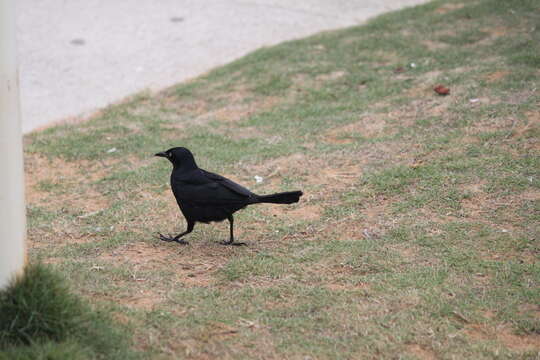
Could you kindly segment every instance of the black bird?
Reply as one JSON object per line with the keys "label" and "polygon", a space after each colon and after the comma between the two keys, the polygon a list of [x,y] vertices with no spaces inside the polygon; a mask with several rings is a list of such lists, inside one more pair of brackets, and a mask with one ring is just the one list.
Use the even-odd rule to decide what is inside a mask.
{"label": "black bird", "polygon": [[257,195],[240,185],[222,176],[200,169],[197,165],[191,152],[183,147],[176,147],[154,155],[166,158],[173,164],[173,168],[170,180],[172,191],[187,222],[187,230],[173,237],[168,237],[158,233],[161,240],[169,242],[173,241],[183,244],[188,244],[182,237],[192,231],[196,222],[208,223],[213,221],[217,222],[228,219],[230,224],[230,240],[222,243],[226,245],[245,245],[241,243],[234,243],[233,226],[233,213],[251,204],[264,203],[289,204],[298,202],[302,192],[298,191],[286,192],[267,195]]}

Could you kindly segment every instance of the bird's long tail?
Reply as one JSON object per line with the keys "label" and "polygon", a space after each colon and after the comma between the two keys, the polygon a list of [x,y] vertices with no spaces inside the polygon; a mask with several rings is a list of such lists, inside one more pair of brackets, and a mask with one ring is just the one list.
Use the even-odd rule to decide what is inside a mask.
{"label": "bird's long tail", "polygon": [[287,204],[299,202],[299,198],[303,195],[302,191],[293,191],[289,192],[278,193],[269,195],[260,195],[258,198],[258,202],[263,203]]}

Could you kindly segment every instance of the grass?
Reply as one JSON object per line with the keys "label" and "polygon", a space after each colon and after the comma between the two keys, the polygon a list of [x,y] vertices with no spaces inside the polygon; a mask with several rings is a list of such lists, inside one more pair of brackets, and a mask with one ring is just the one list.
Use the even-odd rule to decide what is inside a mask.
{"label": "grass", "polygon": [[91,307],[69,291],[64,280],[48,267],[38,264],[32,264],[26,268],[25,273],[0,293],[0,359],[94,359],[98,358],[117,359],[135,359],[135,353],[129,349],[129,342],[126,335],[121,329],[112,327],[102,310]]}
{"label": "grass", "polygon": [[[59,125],[26,137],[26,153],[30,259],[53,264],[78,295],[105,309],[131,333],[135,349],[145,358],[308,358],[329,359],[352,358],[536,358],[540,349],[539,236],[539,131],[540,6],[536,0],[481,0],[465,2],[441,0],[381,16],[362,26],[330,32],[260,50],[196,79],[155,94],[144,93],[105,109],[87,122]],[[300,189],[306,194],[299,205],[250,207],[237,214],[237,238],[250,244],[247,248],[226,248],[218,243],[228,235],[226,224],[199,225],[189,237],[190,247],[163,243],[154,238],[155,232],[180,232],[185,225],[167,185],[171,165],[151,155],[175,145],[192,149],[200,166],[229,176],[259,193]],[[48,348],[61,354],[79,345],[66,341]],[[450,88],[450,96],[438,96],[432,89],[440,83]],[[254,175],[264,178],[257,184]]]}

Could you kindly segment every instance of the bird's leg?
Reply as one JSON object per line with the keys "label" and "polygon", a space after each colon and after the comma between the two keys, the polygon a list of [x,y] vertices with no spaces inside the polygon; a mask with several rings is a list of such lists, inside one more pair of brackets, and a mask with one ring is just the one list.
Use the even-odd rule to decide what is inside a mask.
{"label": "bird's leg", "polygon": [[192,232],[195,223],[191,221],[188,221],[187,228],[186,232],[181,233],[174,237],[169,237],[162,235],[164,234],[159,233],[159,239],[163,241],[170,242],[176,242],[180,244],[186,245],[190,243],[184,240],[180,240],[183,236]]}
{"label": "bird's leg", "polygon": [[242,246],[247,244],[243,242],[239,243],[235,243],[234,241],[233,226],[234,220],[232,215],[229,215],[228,218],[230,225],[230,237],[229,241],[223,242],[221,243],[224,245]]}

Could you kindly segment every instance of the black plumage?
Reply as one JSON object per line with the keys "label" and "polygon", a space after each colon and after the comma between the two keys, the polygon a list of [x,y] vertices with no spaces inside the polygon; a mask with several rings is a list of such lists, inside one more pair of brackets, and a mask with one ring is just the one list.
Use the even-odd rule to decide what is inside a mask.
{"label": "black plumage", "polygon": [[187,222],[187,230],[173,237],[169,237],[159,234],[161,241],[173,241],[183,244],[188,243],[180,238],[191,232],[197,222],[205,223],[222,221],[228,218],[230,225],[230,239],[223,244],[236,245],[242,243],[234,243],[233,224],[233,213],[251,204],[264,203],[289,204],[298,202],[302,192],[298,191],[286,192],[267,195],[257,195],[246,188],[220,175],[203,170],[198,167],[192,154],[188,149],[181,147],[176,147],[154,155],[167,158],[173,165],[170,181],[172,191],[181,210]]}

